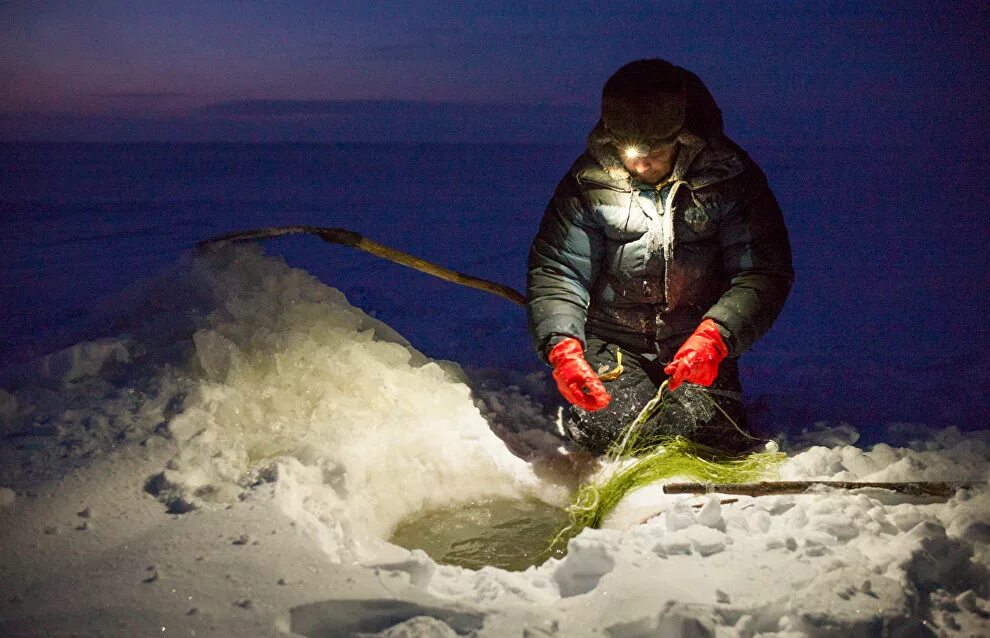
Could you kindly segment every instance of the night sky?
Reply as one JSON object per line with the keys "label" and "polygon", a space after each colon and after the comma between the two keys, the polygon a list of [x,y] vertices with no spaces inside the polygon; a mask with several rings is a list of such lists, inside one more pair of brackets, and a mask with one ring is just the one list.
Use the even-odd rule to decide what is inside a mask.
{"label": "night sky", "polygon": [[317,2],[185,1],[162,2],[1,2],[0,12],[0,140],[165,141],[380,141],[579,142],[596,118],[600,85],[620,64],[642,57],[664,57],[701,75],[723,108],[728,133],[742,143],[778,142],[811,145],[987,143],[990,3],[976,2],[589,2]]}

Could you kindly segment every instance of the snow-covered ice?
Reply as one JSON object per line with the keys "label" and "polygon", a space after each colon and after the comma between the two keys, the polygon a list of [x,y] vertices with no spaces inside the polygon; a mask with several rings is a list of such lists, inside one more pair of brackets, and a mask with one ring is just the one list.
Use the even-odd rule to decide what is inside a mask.
{"label": "snow-covered ice", "polygon": [[570,542],[568,555],[518,573],[487,567],[476,572],[436,563],[423,552],[396,547],[385,540],[399,521],[424,509],[490,497],[532,497],[563,505],[575,478],[591,466],[557,437],[552,420],[524,388],[546,378],[472,390],[463,371],[454,363],[428,360],[390,328],[348,304],[341,293],[251,246],[184,260],[161,278],[122,295],[106,310],[100,337],[3,372],[0,394],[0,584],[0,625],[5,635],[602,636],[984,636],[990,623],[990,491],[990,433],[906,428],[885,443],[861,449],[851,428],[817,428],[787,442],[782,478],[882,481],[933,480],[975,483],[947,500],[910,498],[883,491],[844,492],[821,490],[802,495],[673,497],[652,486],[629,496],[601,530],[585,530]]}

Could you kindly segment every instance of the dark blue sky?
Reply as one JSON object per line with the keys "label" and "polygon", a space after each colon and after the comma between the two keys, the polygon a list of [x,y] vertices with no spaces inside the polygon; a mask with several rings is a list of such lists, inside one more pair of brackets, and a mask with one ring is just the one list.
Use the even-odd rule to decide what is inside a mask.
{"label": "dark blue sky", "polygon": [[320,2],[186,1],[160,2],[0,2],[0,139],[132,140],[471,141],[579,141],[595,118],[600,85],[620,64],[641,57],[665,57],[700,74],[724,109],[728,132],[741,141],[847,144],[987,143],[990,10],[986,2],[597,2]]}

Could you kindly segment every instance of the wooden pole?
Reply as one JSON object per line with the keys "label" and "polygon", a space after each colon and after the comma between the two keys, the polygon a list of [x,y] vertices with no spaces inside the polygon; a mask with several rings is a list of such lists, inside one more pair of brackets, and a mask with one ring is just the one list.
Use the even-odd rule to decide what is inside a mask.
{"label": "wooden pole", "polygon": [[789,494],[797,494],[818,487],[846,490],[867,489],[883,489],[914,496],[928,496],[946,498],[953,496],[958,489],[968,489],[975,485],[970,483],[928,482],[870,482],[848,481],[779,481],[736,484],[680,483],[663,485],[663,491],[668,494],[695,494],[718,493],[754,496]]}
{"label": "wooden pole", "polygon": [[197,246],[200,250],[220,248],[235,242],[267,239],[290,234],[308,233],[316,235],[327,242],[356,248],[390,261],[412,268],[450,282],[470,287],[497,295],[518,305],[526,305],[526,297],[510,287],[454,271],[370,240],[355,232],[340,228],[333,228],[309,226],[286,226],[284,227],[270,227],[230,233],[199,242]]}

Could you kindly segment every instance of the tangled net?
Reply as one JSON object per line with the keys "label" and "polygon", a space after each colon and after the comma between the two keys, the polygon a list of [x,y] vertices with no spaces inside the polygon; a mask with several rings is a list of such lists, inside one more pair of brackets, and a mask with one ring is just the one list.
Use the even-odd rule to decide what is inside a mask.
{"label": "tangled net", "polygon": [[663,402],[667,386],[665,381],[656,395],[625,430],[623,436],[608,452],[604,471],[579,487],[571,504],[566,509],[570,518],[569,524],[558,532],[551,543],[550,551],[558,554],[569,540],[586,527],[599,528],[619,503],[631,492],[656,482],[677,477],[704,483],[746,483],[773,478],[776,468],[787,456],[781,452],[767,451],[732,455],[678,436],[658,439],[652,436],[645,442],[641,440],[642,426]]}

